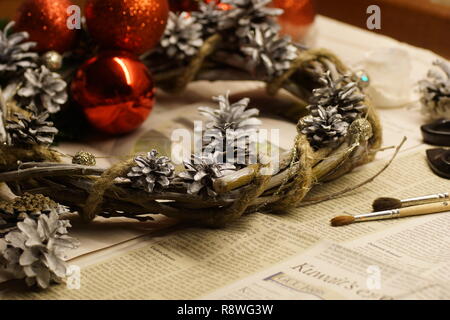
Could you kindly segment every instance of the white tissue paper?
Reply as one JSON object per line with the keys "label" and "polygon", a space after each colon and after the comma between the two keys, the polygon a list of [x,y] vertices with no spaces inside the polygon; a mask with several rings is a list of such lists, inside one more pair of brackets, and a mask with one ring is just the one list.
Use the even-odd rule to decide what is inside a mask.
{"label": "white tissue paper", "polygon": [[384,108],[395,108],[402,107],[414,101],[414,89],[415,83],[411,75],[412,62],[409,54],[406,50],[399,48],[382,48],[368,52],[363,60],[357,64],[357,68],[362,69],[370,76],[370,87],[366,90],[373,102],[375,107]]}

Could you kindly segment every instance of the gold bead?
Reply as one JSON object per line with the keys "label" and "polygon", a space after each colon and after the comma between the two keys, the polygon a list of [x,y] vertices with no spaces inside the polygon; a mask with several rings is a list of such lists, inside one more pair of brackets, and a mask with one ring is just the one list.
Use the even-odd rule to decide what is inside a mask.
{"label": "gold bead", "polygon": [[43,64],[49,69],[53,71],[59,70],[62,66],[63,62],[63,58],[62,57],[58,52],[54,51],[49,51],[43,55],[41,59]]}
{"label": "gold bead", "polygon": [[87,166],[95,166],[96,164],[96,157],[91,153],[83,151],[79,151],[73,158],[72,160],[72,164],[77,164]]}
{"label": "gold bead", "polygon": [[358,134],[366,141],[367,141],[373,137],[373,129],[370,123],[367,119],[361,118],[357,119],[350,125],[349,132],[354,135]]}

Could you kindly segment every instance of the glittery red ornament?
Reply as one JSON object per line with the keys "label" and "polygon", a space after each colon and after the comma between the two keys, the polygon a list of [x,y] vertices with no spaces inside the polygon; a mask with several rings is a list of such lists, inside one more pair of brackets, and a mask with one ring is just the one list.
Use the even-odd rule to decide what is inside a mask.
{"label": "glittery red ornament", "polygon": [[74,46],[77,36],[77,30],[70,30],[67,26],[67,21],[68,17],[67,8],[74,4],[68,0],[25,0],[19,8],[15,18],[16,24],[15,29],[19,31],[27,31],[30,35],[30,40],[37,42],[37,46],[33,50],[40,52],[50,51],[53,50],[62,53],[69,50]]}
{"label": "glittery red ornament", "polygon": [[88,0],[85,10],[86,20],[89,32],[93,39],[104,48],[126,50],[138,54],[142,53],[155,47],[158,43],[165,29],[169,10],[167,0]]}
{"label": "glittery red ornament", "polygon": [[130,53],[122,51],[109,51],[103,52],[87,61],[77,72],[71,86],[72,98],[81,105],[88,120],[93,126],[101,131],[111,134],[120,134],[132,131],[140,126],[147,118],[153,108],[155,91],[151,74],[146,66]]}

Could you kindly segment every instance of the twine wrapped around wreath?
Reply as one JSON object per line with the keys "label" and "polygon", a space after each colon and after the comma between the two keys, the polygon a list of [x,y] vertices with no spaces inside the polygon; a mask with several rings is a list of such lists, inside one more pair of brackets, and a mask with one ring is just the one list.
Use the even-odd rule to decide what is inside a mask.
{"label": "twine wrapped around wreath", "polygon": [[[6,182],[17,195],[26,192],[43,194],[63,204],[79,210],[81,216],[87,222],[106,212],[114,212],[116,216],[124,216],[138,219],[144,215],[158,214],[211,227],[221,227],[245,214],[259,210],[268,211],[280,211],[295,207],[302,201],[315,184],[338,178],[358,166],[371,161],[381,145],[381,127],[378,116],[366,97],[367,110],[364,116],[353,121],[344,140],[337,147],[326,147],[315,150],[306,137],[299,129],[291,151],[281,156],[279,170],[270,175],[264,174],[271,167],[270,163],[250,165],[234,173],[214,180],[213,190],[220,196],[206,199],[200,196],[187,194],[185,189],[176,186],[159,193],[149,193],[132,188],[127,184],[119,181],[132,167],[135,162],[131,159],[117,164],[108,169],[102,169],[72,164],[55,164],[60,156],[58,152],[48,149],[44,151],[40,148],[16,149],[15,157],[4,147],[0,147],[0,162],[4,172],[0,174],[0,181]],[[298,104],[298,108],[285,110],[284,115],[290,117],[307,114],[306,105],[313,88],[310,87],[311,79],[308,68],[311,64],[318,63],[326,70],[343,75],[349,72],[336,56],[325,50],[299,51],[298,56],[290,69],[267,84],[267,92],[273,96],[281,89],[285,89],[303,102]],[[187,67],[155,75],[160,87],[179,92],[192,81],[201,80],[229,80],[230,73],[223,73],[223,78],[211,79],[211,69],[205,66],[206,58],[214,53],[216,46],[221,40],[220,35],[214,35],[208,39]],[[17,160],[24,162],[17,166]]]}

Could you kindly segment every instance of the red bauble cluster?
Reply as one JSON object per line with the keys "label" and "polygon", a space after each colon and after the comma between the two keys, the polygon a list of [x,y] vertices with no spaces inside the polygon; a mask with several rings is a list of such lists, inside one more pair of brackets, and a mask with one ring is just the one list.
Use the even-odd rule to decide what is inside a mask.
{"label": "red bauble cluster", "polygon": [[146,119],[152,110],[154,102],[154,84],[149,71],[143,63],[139,61],[136,55],[151,49],[157,45],[164,31],[167,22],[169,9],[167,0],[88,0],[85,9],[86,21],[90,35],[100,46],[103,52],[86,62],[78,71],[71,85],[73,99],[81,105],[87,118],[92,125],[99,130],[111,134],[120,134],[132,131],[139,127]]}
{"label": "red bauble cluster", "polygon": [[77,72],[71,86],[73,99],[78,103],[83,106],[85,114],[92,125],[99,130],[111,134],[120,134],[129,132],[140,126],[146,119],[152,110],[154,102],[154,84],[149,71],[133,54],[123,51],[104,51],[86,62]]}
{"label": "red bauble cluster", "polygon": [[[150,72],[144,64],[138,60],[137,55],[156,47],[165,29],[168,17],[169,7],[167,0],[88,0],[85,9],[86,22],[90,36],[100,46],[100,53],[83,64],[77,72],[71,86],[73,100],[81,106],[88,120],[93,126],[101,131],[112,134],[120,134],[129,132],[139,127],[151,112],[154,102],[154,85]],[[77,39],[77,30],[69,30],[67,22],[70,13],[69,6],[74,4],[69,0],[25,0],[18,11],[16,19],[18,30],[28,32],[32,41],[38,42],[37,51],[42,52],[53,50],[62,53],[73,49]]]}

